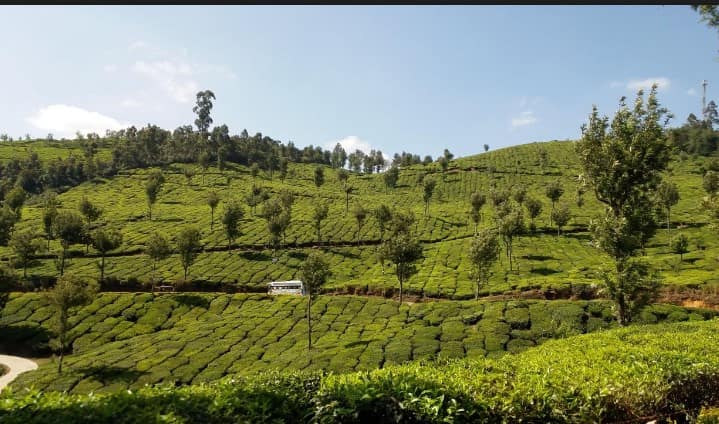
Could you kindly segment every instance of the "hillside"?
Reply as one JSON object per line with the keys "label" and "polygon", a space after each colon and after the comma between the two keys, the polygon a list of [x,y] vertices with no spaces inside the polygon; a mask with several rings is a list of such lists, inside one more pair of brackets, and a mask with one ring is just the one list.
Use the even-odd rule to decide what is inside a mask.
{"label": "hillside", "polygon": [[248,377],[228,377],[218,382],[177,388],[173,386],[151,387],[105,394],[76,395],[53,392],[5,392],[0,395],[0,420],[5,423],[106,422],[128,423],[155,421],[220,423],[229,422],[398,422],[550,422],[565,423],[588,422],[641,422],[670,420],[687,421],[696,416],[704,406],[716,404],[719,391],[719,320],[706,322],[669,324],[661,326],[637,326],[550,341],[536,348],[497,359],[462,360],[439,367],[432,364],[407,364],[374,371],[335,375],[277,372]]}
{"label": "hillside", "polygon": [[[59,195],[62,210],[75,210],[84,196],[104,211],[97,225],[120,230],[125,237],[121,248],[110,254],[105,274],[130,288],[149,283],[152,262],[142,253],[148,236],[156,230],[173,238],[182,227],[195,224],[202,232],[204,250],[190,269],[188,278],[207,288],[229,291],[263,291],[265,282],[296,277],[299,264],[318,241],[310,215],[317,200],[330,202],[329,216],[321,226],[322,245],[334,270],[327,289],[361,293],[368,292],[390,296],[397,283],[392,273],[379,264],[374,253],[381,234],[370,214],[358,233],[352,210],[358,204],[370,210],[382,203],[413,212],[417,218],[416,230],[425,247],[425,259],[418,265],[419,271],[407,284],[410,293],[430,297],[472,298],[473,292],[465,250],[475,227],[468,216],[470,194],[475,190],[488,195],[492,188],[527,187],[529,197],[540,199],[544,208],[536,221],[537,233],[522,235],[515,244],[516,269],[509,273],[506,259],[496,264],[492,278],[481,294],[499,294],[514,290],[555,289],[597,283],[597,272],[605,262],[604,254],[589,245],[588,220],[601,207],[590,192],[583,195],[584,204],[579,208],[576,197],[578,167],[572,141],[559,141],[511,147],[451,161],[450,168],[444,175],[435,162],[429,166],[415,165],[402,170],[396,188],[386,188],[381,175],[351,174],[347,183],[356,189],[349,197],[349,210],[346,214],[345,193],[333,170],[325,166],[325,183],[318,189],[313,182],[314,165],[290,164],[288,176],[284,182],[261,171],[254,179],[245,166],[233,165],[221,172],[211,167],[204,176],[199,168],[189,182],[182,170],[195,165],[175,164],[164,170],[166,180],[150,221],[143,186],[150,169],[128,171],[109,179],[96,178]],[[672,224],[690,238],[689,252],[680,266],[667,243],[678,230],[661,229],[646,247],[645,259],[661,272],[665,284],[698,287],[717,284],[715,257],[719,256],[716,233],[706,230],[707,218],[700,209],[702,171],[708,159],[697,157],[674,161],[670,178],[679,185],[680,201],[672,210]],[[229,251],[219,218],[225,203],[233,198],[246,205],[245,198],[254,184],[266,188],[271,196],[288,189],[295,195],[291,222],[276,262],[272,260],[265,220],[246,206],[241,235]],[[549,224],[550,203],[543,192],[547,184],[558,179],[566,191],[558,203],[567,203],[573,217],[560,236]],[[98,279],[97,253],[76,244],[67,272]],[[27,271],[37,281],[57,276],[55,257],[60,250],[59,241],[52,240],[48,251],[41,253]],[[42,232],[40,199],[29,199],[16,230],[31,229]],[[158,264],[158,276],[171,283],[182,277],[181,261],[174,255]],[[439,181],[426,216],[417,174],[424,173]],[[205,200],[212,189],[222,198],[216,212],[214,229],[210,231],[210,210]],[[493,209],[489,200],[482,210],[482,226],[492,225]],[[14,254],[9,247],[0,247],[0,258],[10,260]],[[546,150],[548,161],[543,168],[538,158],[540,149]]]}
{"label": "hillside", "polygon": [[[22,375],[11,386],[55,390],[69,390],[74,393],[109,391],[163,382],[194,383],[214,380],[226,375],[245,375],[273,369],[325,370],[339,372],[366,370],[419,359],[444,359],[468,357],[497,357],[507,352],[516,353],[551,339],[616,327],[609,302],[600,301],[567,301],[433,302],[402,305],[390,300],[350,296],[322,296],[313,305],[313,354],[307,355],[307,328],[304,299],[292,296],[205,294],[127,294],[103,293],[90,305],[79,309],[72,317],[70,335],[74,352],[66,361],[66,370],[60,377],[53,362]],[[3,334],[0,349],[35,355],[46,355],[51,310],[40,296],[33,294],[14,294],[0,318],[0,330]],[[709,319],[716,315],[714,311],[655,304],[643,312],[639,322],[651,323]]]}

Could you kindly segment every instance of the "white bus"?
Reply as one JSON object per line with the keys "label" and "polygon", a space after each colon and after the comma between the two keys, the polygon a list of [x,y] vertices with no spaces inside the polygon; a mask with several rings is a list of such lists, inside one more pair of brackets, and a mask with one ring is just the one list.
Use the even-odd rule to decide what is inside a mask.
{"label": "white bus", "polygon": [[268,294],[273,295],[287,294],[298,295],[302,296],[306,294],[304,288],[302,281],[298,280],[292,280],[290,281],[286,281],[272,282],[268,283]]}

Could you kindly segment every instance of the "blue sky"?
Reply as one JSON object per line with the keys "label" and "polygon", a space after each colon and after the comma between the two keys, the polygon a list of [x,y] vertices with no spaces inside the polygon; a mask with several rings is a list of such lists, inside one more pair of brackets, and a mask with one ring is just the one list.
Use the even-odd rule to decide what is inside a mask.
{"label": "blue sky", "polygon": [[217,96],[213,113],[215,124],[226,123],[235,134],[244,128],[301,146],[310,144],[330,147],[340,140],[348,148],[379,148],[387,157],[402,150],[435,157],[448,147],[457,157],[480,152],[484,143],[496,148],[536,141],[577,138],[593,103],[611,117],[621,95],[633,98],[637,88],[658,80],[660,101],[677,116],[670,125],[680,125],[691,111],[698,115],[701,108],[701,80],[709,80],[707,98],[719,100],[719,34],[699,21],[698,13],[685,6],[122,6],[4,6],[0,8],[0,49],[5,63],[0,68],[0,117],[0,132],[15,136],[63,135],[152,123],[170,129],[193,122],[194,93],[211,88]]}

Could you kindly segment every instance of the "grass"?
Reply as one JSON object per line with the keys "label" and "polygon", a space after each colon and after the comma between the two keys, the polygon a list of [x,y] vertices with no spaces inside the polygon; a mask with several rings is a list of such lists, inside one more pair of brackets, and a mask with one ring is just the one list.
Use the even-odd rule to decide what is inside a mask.
{"label": "grass", "polygon": [[[110,391],[162,382],[195,383],[214,380],[226,375],[249,375],[273,369],[322,370],[341,372],[373,369],[414,360],[437,360],[467,357],[499,357],[507,352],[516,353],[553,339],[616,327],[609,303],[601,301],[514,301],[480,302],[475,301],[435,302],[401,305],[390,300],[352,296],[321,296],[313,303],[313,352],[307,355],[306,301],[300,297],[235,294],[197,293],[154,295],[147,293],[102,293],[91,305],[81,308],[71,319],[72,354],[66,358],[63,376],[57,375],[55,363],[45,363],[38,370],[23,374],[12,384],[15,388],[32,386],[44,390],[68,390],[73,392]],[[47,354],[51,311],[41,296],[34,294],[13,294],[0,319],[5,344],[33,351],[35,355]],[[640,322],[665,322],[708,319],[716,315],[714,311],[655,304],[641,315]]]}

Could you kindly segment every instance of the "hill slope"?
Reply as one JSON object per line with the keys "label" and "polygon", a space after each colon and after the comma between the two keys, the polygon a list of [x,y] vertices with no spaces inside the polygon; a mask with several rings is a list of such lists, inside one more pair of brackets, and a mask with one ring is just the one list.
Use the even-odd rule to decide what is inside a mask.
{"label": "hill slope", "polygon": [[[63,375],[58,375],[54,364],[50,363],[19,377],[12,387],[34,387],[46,390],[70,390],[76,393],[119,390],[160,382],[195,383],[214,380],[226,375],[244,375],[274,369],[326,370],[340,372],[367,370],[412,360],[499,356],[507,352],[516,353],[551,339],[607,329],[616,325],[609,304],[601,301],[433,302],[401,305],[391,300],[350,296],[322,296],[313,305],[313,353],[307,354],[306,301],[300,297],[234,294],[167,294],[163,295],[103,293],[90,305],[79,310],[71,319],[73,355],[66,358]],[[3,349],[24,347],[38,354],[46,354],[50,309],[37,294],[14,295],[0,318]],[[715,312],[655,304],[639,317],[640,322],[657,322],[707,319],[716,316]]]}
{"label": "hill slope", "polygon": [[6,423],[65,422],[90,423],[111,421],[121,423],[157,421],[222,423],[227,422],[351,422],[547,422],[567,423],[586,422],[645,422],[657,419],[685,420],[697,414],[702,406],[719,404],[719,320],[709,322],[633,327],[551,341],[517,355],[507,355],[500,359],[463,360],[443,367],[415,364],[396,366],[370,372],[325,376],[291,373],[271,373],[254,377],[226,379],[216,384],[184,387],[146,388],[109,394],[70,395],[53,392],[4,392],[0,397],[0,420]]}

